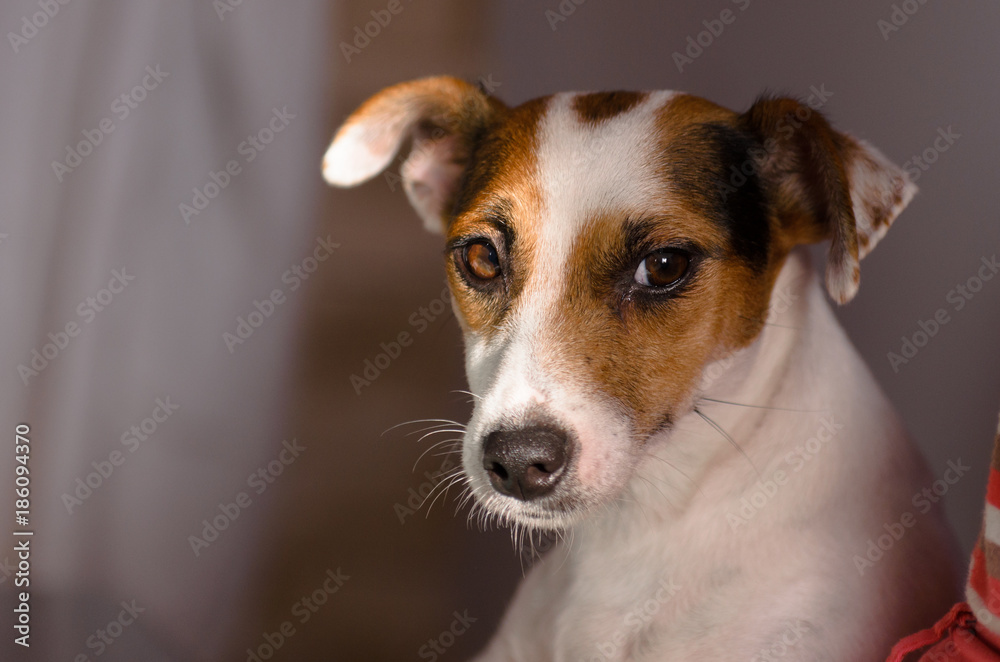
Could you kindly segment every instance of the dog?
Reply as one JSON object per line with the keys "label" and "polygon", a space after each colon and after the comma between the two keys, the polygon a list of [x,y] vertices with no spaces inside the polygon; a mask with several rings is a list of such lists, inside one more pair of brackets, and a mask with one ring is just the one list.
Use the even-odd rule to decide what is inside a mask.
{"label": "dog", "polygon": [[934,482],[903,426],[835,319],[805,245],[829,240],[824,279],[826,292],[838,305],[852,300],[860,282],[859,261],[875,247],[917,190],[903,171],[866,142],[835,130],[815,108],[791,98],[761,97],[740,114],[691,95],[672,91],[559,93],[512,107],[457,78],[442,76],[401,83],[374,95],[343,122],[323,158],[323,176],[332,186],[351,187],[376,176],[400,153],[408,154],[399,174],[411,204],[428,229],[445,234],[445,266],[454,309],[464,335],[467,376],[476,403],[462,440],[462,468],[479,516],[527,531],[560,531],[560,543],[529,570],[480,662],[628,660],[883,660],[897,639],[932,623],[959,597],[958,556],[950,530],[936,506],[915,510],[916,496]]}

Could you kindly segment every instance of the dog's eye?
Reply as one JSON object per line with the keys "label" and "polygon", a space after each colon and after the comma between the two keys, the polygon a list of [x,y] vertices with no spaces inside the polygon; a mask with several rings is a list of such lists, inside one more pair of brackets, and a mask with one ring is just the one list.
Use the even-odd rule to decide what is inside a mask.
{"label": "dog's eye", "polygon": [[650,254],[641,261],[634,274],[634,281],[641,285],[656,288],[667,288],[675,284],[682,279],[687,272],[690,260],[687,254],[676,250],[661,250]]}
{"label": "dog's eye", "polygon": [[488,281],[497,277],[500,273],[500,265],[497,252],[493,245],[485,241],[477,241],[466,246],[463,255],[464,265],[470,274],[479,280]]}

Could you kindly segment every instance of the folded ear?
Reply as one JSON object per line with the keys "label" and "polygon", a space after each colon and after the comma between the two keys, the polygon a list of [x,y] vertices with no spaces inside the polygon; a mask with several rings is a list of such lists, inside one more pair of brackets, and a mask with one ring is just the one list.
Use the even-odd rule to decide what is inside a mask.
{"label": "folded ear", "polygon": [[389,87],[369,99],[350,116],[336,134],[323,159],[323,176],[329,184],[345,187],[357,185],[373,177],[386,168],[407,140],[412,139],[411,152],[399,172],[408,198],[428,229],[435,232],[443,232],[475,141],[501,104],[470,84],[452,77],[443,76],[421,79]]}
{"label": "folded ear", "polygon": [[794,100],[784,99],[760,99],[739,118],[744,128],[754,134],[763,149],[754,156],[759,175],[768,190],[788,246],[831,239],[826,270],[826,284],[831,297],[840,303],[846,303],[856,294],[860,280],[859,262],[885,234],[896,217],[910,201],[917,190],[903,170],[893,164],[875,148],[865,142],[835,131],[817,111]]}

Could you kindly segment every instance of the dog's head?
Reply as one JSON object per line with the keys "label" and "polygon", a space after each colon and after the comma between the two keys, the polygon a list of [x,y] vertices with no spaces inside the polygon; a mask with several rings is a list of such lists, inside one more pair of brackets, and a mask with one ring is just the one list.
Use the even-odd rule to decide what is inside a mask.
{"label": "dog's head", "polygon": [[323,173],[329,183],[349,187],[379,174],[406,145],[411,150],[399,173],[410,200],[427,227],[446,236],[446,268],[457,317],[465,335],[467,373],[477,402],[464,440],[463,463],[474,494],[489,511],[530,526],[558,526],[570,523],[590,508],[615,498],[629,481],[648,443],[693,408],[699,378],[705,365],[751,343],[761,331],[774,281],[790,249],[799,244],[831,240],[825,278],[829,294],[841,304],[852,298],[859,284],[859,259],[872,249],[916,190],[901,171],[866,143],[833,130],[817,111],[792,99],[764,98],[740,115],[688,94],[669,92],[562,93],[510,108],[471,85],[448,76],[403,83],[384,90],[362,105],[338,131],[324,158]]}

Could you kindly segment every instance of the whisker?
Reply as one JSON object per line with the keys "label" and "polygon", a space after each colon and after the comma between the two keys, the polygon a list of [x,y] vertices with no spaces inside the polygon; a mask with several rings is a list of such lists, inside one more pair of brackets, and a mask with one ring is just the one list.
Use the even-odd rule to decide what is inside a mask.
{"label": "whisker", "polygon": [[455,427],[455,424],[451,423],[443,423],[435,425],[429,426],[408,432],[405,436],[410,436],[422,433],[432,432],[437,430],[446,429],[453,429],[460,432],[464,432],[465,430],[464,426],[460,427]]}
{"label": "whisker", "polygon": [[464,477],[460,471],[456,471],[440,482],[433,488],[431,494],[447,481],[447,486],[442,490],[438,491],[438,493],[430,503],[424,518],[429,518],[431,509],[438,498],[447,493],[448,489],[457,482],[461,481]]}
{"label": "whisker", "polygon": [[461,455],[461,449],[457,446],[439,453],[433,453],[432,456],[435,457],[447,457],[450,455],[458,454]]}
{"label": "whisker", "polygon": [[[665,501],[667,501],[671,507],[675,507],[675,505],[669,497],[646,477],[637,472],[635,475],[641,480],[661,494]],[[641,510],[641,504],[640,507]]]}
{"label": "whisker", "polygon": [[383,436],[390,431],[403,426],[419,423],[444,423],[464,428],[466,426],[458,422],[447,419],[439,419],[417,419],[409,421],[405,421],[392,426],[386,429],[381,436]]}
{"label": "whisker", "polygon": [[461,439],[448,439],[437,442],[430,446],[421,453],[418,457],[413,466],[410,473],[415,472],[416,468],[420,461],[426,454],[444,444],[451,443],[461,442]]}
{"label": "whisker", "polygon": [[700,400],[716,403],[743,407],[765,409],[769,410],[784,411],[804,413],[822,413],[828,410],[807,410],[791,408],[776,407],[733,402],[706,397],[701,397]]}
{"label": "whisker", "polygon": [[740,454],[744,457],[754,470],[759,479],[761,476],[760,472],[746,453],[726,431],[719,425],[696,407],[693,411],[697,414],[726,439],[732,446],[738,450]]}
{"label": "whisker", "polygon": [[461,510],[469,501],[469,500],[474,498],[474,494],[470,486],[466,492],[466,493],[459,502],[457,506],[454,514],[457,515],[459,510]]}
{"label": "whisker", "polygon": [[456,469],[447,474],[437,483],[434,486],[428,494],[420,503],[416,509],[416,510],[420,510],[431,496],[437,491],[439,487],[447,481],[453,479],[456,474],[460,472],[460,469]]}
{"label": "whisker", "polygon": [[704,496],[704,494],[697,482],[677,466],[667,460],[652,452],[648,452],[648,456],[662,462],[680,474],[693,485],[702,496]]}
{"label": "whisker", "polygon": [[436,434],[449,433],[460,434],[464,434],[465,431],[461,429],[457,429],[449,427],[447,427],[437,430],[433,430],[422,435],[417,441],[417,444],[421,442],[426,438],[432,436]]}

